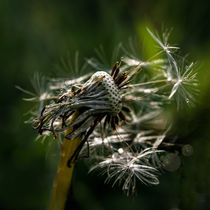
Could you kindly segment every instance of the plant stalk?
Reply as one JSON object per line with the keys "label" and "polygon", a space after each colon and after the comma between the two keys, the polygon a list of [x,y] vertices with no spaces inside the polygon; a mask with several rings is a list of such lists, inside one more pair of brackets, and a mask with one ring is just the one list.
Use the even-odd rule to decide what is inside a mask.
{"label": "plant stalk", "polygon": [[[69,140],[65,138],[64,139],[61,148],[60,160],[58,165],[56,177],[55,177],[52,190],[51,199],[50,203],[49,210],[64,210],[65,208],[66,203],[69,189],[70,189],[71,182],[72,178],[72,174],[74,169],[75,162],[73,161],[72,161],[70,169],[67,165],[67,163],[69,159],[82,141],[82,137],[81,136],[77,137],[77,138]],[[76,113],[71,117],[71,122],[73,122],[78,115],[78,113]],[[71,132],[73,128],[71,126],[66,132],[65,136],[67,135]]]}

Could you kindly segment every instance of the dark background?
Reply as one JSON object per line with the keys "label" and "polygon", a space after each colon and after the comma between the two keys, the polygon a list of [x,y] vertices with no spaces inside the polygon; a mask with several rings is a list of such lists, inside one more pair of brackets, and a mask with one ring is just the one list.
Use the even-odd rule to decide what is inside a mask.
{"label": "dark background", "polygon": [[175,113],[175,129],[183,143],[190,143],[194,149],[194,154],[190,157],[182,158],[182,166],[175,172],[164,172],[160,177],[160,185],[153,187],[149,187],[139,184],[136,197],[133,201],[121,192],[121,189],[104,183],[104,177],[99,176],[95,173],[87,174],[88,168],[82,161],[77,164],[72,183],[71,198],[68,205],[73,209],[90,210],[120,209],[145,210],[157,209],[166,210],[206,210],[210,209],[210,114],[209,83],[210,73],[210,5],[208,0],[192,1],[182,0],[170,1],[164,0],[154,1],[150,0],[144,1],[127,0],[113,1],[81,0],[73,1],[61,0],[0,0],[0,82],[1,86],[0,119],[0,209],[27,209],[42,210],[47,209],[53,178],[55,174],[57,157],[56,143],[34,141],[36,134],[31,128],[31,126],[23,123],[28,117],[24,115],[33,104],[21,101],[25,94],[14,88],[16,84],[32,91],[31,80],[35,72],[40,72],[44,75],[53,76],[57,73],[55,67],[61,57],[66,55],[67,51],[74,52],[78,49],[82,58],[93,56],[95,48],[102,44],[109,57],[118,42],[128,43],[129,37],[144,41],[147,26],[160,32],[163,26],[174,29],[171,37],[172,43],[177,43],[182,49],[184,53],[189,53],[192,59],[199,62],[199,77],[201,85],[201,93],[197,100],[198,104],[196,108],[192,109],[188,112]]}

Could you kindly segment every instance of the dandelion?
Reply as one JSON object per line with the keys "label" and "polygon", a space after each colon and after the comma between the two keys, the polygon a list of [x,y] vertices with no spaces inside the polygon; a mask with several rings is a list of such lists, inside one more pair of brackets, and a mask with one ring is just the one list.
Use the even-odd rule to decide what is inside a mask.
{"label": "dandelion", "polygon": [[[32,96],[28,101],[40,101],[39,114],[34,115],[33,123],[40,136],[49,136],[50,133],[56,138],[64,133],[64,139],[61,143],[61,158],[54,183],[52,195],[51,209],[57,208],[64,209],[75,161],[85,155],[92,159],[93,165],[89,171],[97,170],[103,170],[102,174],[107,174],[106,182],[113,181],[113,186],[119,183],[127,194],[134,194],[137,180],[145,184],[157,185],[159,182],[157,177],[158,171],[165,163],[162,162],[160,156],[164,156],[165,153],[172,153],[178,150],[183,153],[184,145],[178,145],[168,140],[168,133],[172,125],[166,114],[166,107],[175,101],[178,109],[185,105],[184,101],[188,104],[195,102],[194,94],[197,92],[197,83],[195,68],[193,63],[187,66],[182,62],[181,66],[173,55],[178,48],[168,45],[168,39],[169,33],[164,34],[163,42],[148,29],[149,33],[161,49],[158,54],[144,61],[125,52],[125,48],[121,45],[117,48],[117,52],[121,52],[123,57],[118,58],[119,62],[115,62],[112,68],[105,66],[96,59],[88,59],[87,62],[95,72],[76,77],[71,79],[49,79],[43,90],[36,96],[32,93],[24,91]],[[104,53],[97,50],[101,60]],[[161,54],[165,54],[162,59],[157,56]],[[116,57],[116,50],[113,57]],[[78,61],[78,54],[75,60]]]}
{"label": "dandelion", "polygon": [[[57,102],[49,105],[45,106],[41,112],[41,116],[37,120],[37,126],[33,128],[38,130],[39,134],[41,134],[45,131],[51,131],[56,138],[56,132],[61,132],[66,130],[71,127],[74,129],[65,136],[66,139],[73,139],[81,135],[83,139],[74,154],[70,158],[68,163],[69,167],[73,158],[77,158],[82,147],[97,125],[99,123],[104,119],[104,127],[106,127],[106,124],[110,124],[114,131],[118,125],[120,120],[126,121],[124,112],[129,112],[129,109],[125,106],[122,105],[123,101],[121,100],[120,91],[127,84],[126,80],[127,76],[125,73],[119,75],[119,65],[120,64],[116,63],[112,70],[111,75],[105,72],[101,71],[95,73],[91,77],[84,85],[82,85],[75,90],[72,90],[60,96]],[[69,123],[69,118],[77,113],[77,116],[73,122]]]}

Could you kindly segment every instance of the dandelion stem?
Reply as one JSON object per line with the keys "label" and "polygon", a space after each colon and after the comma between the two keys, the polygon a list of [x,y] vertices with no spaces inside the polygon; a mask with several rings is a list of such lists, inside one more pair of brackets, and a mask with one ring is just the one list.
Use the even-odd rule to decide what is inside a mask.
{"label": "dandelion stem", "polygon": [[[49,210],[64,210],[66,204],[68,193],[70,187],[72,176],[72,175],[74,168],[74,161],[72,161],[70,169],[67,165],[67,163],[69,159],[74,153],[74,152],[77,148],[81,142],[82,139],[80,135],[74,139],[68,140],[65,137],[61,147],[61,152],[59,164],[57,169],[57,173],[55,178],[54,180]],[[71,119],[71,123],[77,118],[78,114],[79,113],[75,113],[72,117]],[[67,135],[72,131],[72,127],[66,131],[66,135]]]}

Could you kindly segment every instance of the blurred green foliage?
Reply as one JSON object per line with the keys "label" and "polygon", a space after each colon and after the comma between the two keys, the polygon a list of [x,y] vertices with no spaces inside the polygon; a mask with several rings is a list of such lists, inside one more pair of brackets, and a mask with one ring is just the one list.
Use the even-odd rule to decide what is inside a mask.
{"label": "blurred green foliage", "polygon": [[193,156],[182,159],[182,165],[178,171],[171,173],[166,171],[160,178],[160,185],[156,187],[149,187],[139,184],[137,196],[133,201],[122,193],[120,189],[114,188],[103,183],[104,179],[96,174],[87,174],[88,168],[82,161],[77,164],[72,185],[71,196],[68,205],[71,209],[92,210],[115,209],[148,210],[152,209],[171,210],[189,210],[194,209],[205,210],[210,209],[210,125],[209,117],[210,113],[209,84],[210,70],[210,27],[209,23],[210,17],[210,5],[208,0],[194,1],[182,0],[170,1],[164,0],[154,1],[150,0],[146,1],[129,0],[109,1],[59,0],[0,0],[0,44],[1,80],[0,127],[1,135],[0,158],[1,169],[0,176],[0,209],[37,209],[47,209],[51,187],[56,168],[57,159],[56,142],[48,142],[42,143],[34,141],[36,134],[29,125],[23,123],[28,117],[24,115],[32,105],[21,100],[25,95],[15,88],[15,84],[31,91],[31,80],[35,72],[40,72],[44,75],[52,76],[59,75],[55,67],[61,57],[65,56],[68,51],[72,52],[79,50],[81,58],[93,56],[95,48],[102,44],[109,58],[114,48],[119,42],[128,43],[129,36],[142,41],[137,48],[141,48],[146,57],[150,54],[150,49],[144,47],[148,45],[145,33],[146,26],[161,32],[161,26],[174,29],[171,38],[172,43],[178,43],[184,53],[190,53],[190,58],[199,62],[199,77],[201,84],[201,94],[199,98],[197,107],[188,112],[176,114],[176,125],[175,129],[180,141],[191,144],[195,150]]}

